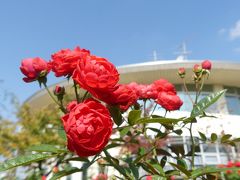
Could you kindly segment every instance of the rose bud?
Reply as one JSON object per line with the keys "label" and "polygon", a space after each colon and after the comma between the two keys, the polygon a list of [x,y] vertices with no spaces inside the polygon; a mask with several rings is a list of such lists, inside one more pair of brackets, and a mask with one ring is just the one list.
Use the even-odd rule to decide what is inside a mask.
{"label": "rose bud", "polygon": [[54,95],[57,96],[58,100],[61,101],[62,101],[63,97],[65,94],[65,89],[62,85],[62,87],[57,85],[54,90]]}
{"label": "rose bud", "polygon": [[178,69],[178,75],[181,77],[179,78],[184,78],[186,73],[185,69],[186,68],[182,67]]}
{"label": "rose bud", "polygon": [[202,66],[198,64],[195,64],[193,68],[193,72],[197,74],[201,73],[202,69]]}
{"label": "rose bud", "polygon": [[44,175],[41,177],[42,180],[46,180],[47,178],[48,177]]}
{"label": "rose bud", "polygon": [[54,95],[56,95],[56,96],[65,94],[65,88],[57,85],[54,90]]}
{"label": "rose bud", "polygon": [[38,57],[34,58],[29,58],[22,60],[20,69],[21,71],[26,77],[23,78],[23,81],[28,82],[26,83],[32,82],[38,80],[41,84],[41,82],[44,83],[46,82],[46,77],[50,70],[50,65],[44,60]]}
{"label": "rose bud", "polygon": [[52,171],[53,173],[57,173],[59,170],[57,166],[56,166],[54,167],[53,167]]}
{"label": "rose bud", "polygon": [[201,64],[203,69],[207,70],[211,70],[212,63],[208,60],[204,60]]}

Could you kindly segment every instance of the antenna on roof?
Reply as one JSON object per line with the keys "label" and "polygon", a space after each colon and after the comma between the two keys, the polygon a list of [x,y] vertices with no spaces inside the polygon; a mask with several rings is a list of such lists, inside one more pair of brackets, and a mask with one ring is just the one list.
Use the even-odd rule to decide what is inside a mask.
{"label": "antenna on roof", "polygon": [[157,55],[157,51],[155,49],[153,52],[153,61],[157,61],[158,60]]}
{"label": "antenna on roof", "polygon": [[192,51],[187,51],[186,44],[184,41],[180,46],[179,49],[181,50],[179,52],[175,52],[175,54],[179,54],[177,58],[175,59],[177,60],[181,60],[179,61],[183,60],[187,60],[187,55],[192,53],[190,52]]}

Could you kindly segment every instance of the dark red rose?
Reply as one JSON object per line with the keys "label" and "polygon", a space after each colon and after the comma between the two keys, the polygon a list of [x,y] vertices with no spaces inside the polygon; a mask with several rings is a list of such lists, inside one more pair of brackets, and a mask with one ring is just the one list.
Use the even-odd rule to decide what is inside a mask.
{"label": "dark red rose", "polygon": [[161,105],[162,107],[168,111],[170,111],[179,110],[183,103],[181,99],[176,94],[169,92],[160,92],[157,99],[157,103]]}
{"label": "dark red rose", "polygon": [[88,99],[83,102],[76,105],[69,113],[62,117],[62,120],[67,137],[68,144],[67,145],[69,150],[76,153],[81,157],[85,157],[89,156],[94,155],[101,152],[102,150],[107,144],[111,135],[113,123],[109,112],[105,106],[98,102],[92,99]]}
{"label": "dark red rose", "polygon": [[167,81],[168,80],[162,79],[161,79],[154,81],[154,82],[153,84],[155,89],[159,92],[170,92],[174,94],[176,94],[176,91],[174,85]]}
{"label": "dark red rose", "polygon": [[48,63],[44,60],[38,57],[34,58],[29,58],[22,60],[20,69],[21,71],[26,77],[23,78],[24,81],[28,83],[29,82],[31,82],[37,80],[42,77],[46,76],[50,70],[50,67]]}
{"label": "dark red rose", "polygon": [[117,105],[121,108],[120,109],[125,111],[126,110],[137,101],[137,96],[135,92],[130,88],[126,85],[125,85],[120,84],[116,85],[113,91],[98,91],[94,92],[94,93],[99,100],[103,101],[108,104],[111,105]]}
{"label": "dark red rose", "polygon": [[113,89],[119,80],[119,75],[117,70],[115,66],[107,60],[103,58],[94,56],[88,56],[87,58],[80,61],[79,62],[77,68],[74,72],[73,75],[73,79],[79,84],[81,88],[83,88],[88,91],[93,95],[94,95],[94,91],[99,90],[99,91]]}
{"label": "dark red rose", "polygon": [[209,60],[204,60],[201,64],[203,69],[210,70],[211,70],[212,64]]}
{"label": "dark red rose", "polygon": [[90,55],[90,51],[85,49],[81,49],[80,47],[76,47],[74,50],[66,49],[61,50],[57,52],[52,55],[51,66],[52,64],[52,70],[55,74],[56,77],[65,76],[71,76],[73,72],[76,68],[78,61],[82,60],[82,59],[86,58],[86,56]]}

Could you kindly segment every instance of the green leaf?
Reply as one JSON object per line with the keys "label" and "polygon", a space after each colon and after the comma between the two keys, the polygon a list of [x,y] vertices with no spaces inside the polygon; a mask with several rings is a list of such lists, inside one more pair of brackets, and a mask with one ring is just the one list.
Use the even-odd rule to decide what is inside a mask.
{"label": "green leaf", "polygon": [[225,134],[227,135],[223,135],[221,138],[221,143],[223,143],[229,140],[232,136],[231,134]]}
{"label": "green leaf", "polygon": [[27,165],[33,162],[42,161],[40,160],[48,159],[59,155],[57,154],[46,154],[38,153],[40,154],[35,154],[19,156],[15,158],[8,160],[0,164],[0,172],[3,171],[20,166]]}
{"label": "green leaf", "polygon": [[58,135],[65,141],[67,141],[67,139],[66,134],[64,129],[59,129],[58,131]]}
{"label": "green leaf", "polygon": [[50,152],[55,153],[68,152],[68,150],[64,149],[60,149],[53,145],[47,144],[43,144],[39,145],[35,145],[28,148],[27,150],[31,151],[42,152]]}
{"label": "green leaf", "polygon": [[72,157],[74,158],[70,158],[63,161],[77,161],[90,162],[88,159],[89,158],[79,157]]}
{"label": "green leaf", "polygon": [[207,139],[207,137],[205,136],[206,135],[201,132],[199,130],[198,132],[201,138],[201,140],[205,142]]}
{"label": "green leaf", "polygon": [[161,166],[164,168],[167,161],[167,156],[163,156],[160,162]]}
{"label": "green leaf", "polygon": [[231,141],[235,142],[240,142],[240,138],[236,138]]}
{"label": "green leaf", "polygon": [[176,124],[180,121],[182,121],[182,119],[164,118],[166,117],[158,118],[151,118],[147,117],[145,118],[141,118],[134,122],[136,123],[133,124],[140,124],[149,123],[153,123],[168,124]]}
{"label": "green leaf", "polygon": [[135,120],[136,122],[139,118],[140,119],[142,111],[141,113],[141,110],[133,110],[129,112],[128,117],[128,122],[130,125],[134,125],[135,124]]}
{"label": "green leaf", "polygon": [[110,143],[112,144],[108,144],[105,148],[105,149],[109,149],[114,148],[120,146],[122,146],[122,144],[116,143]]}
{"label": "green leaf", "polygon": [[208,108],[208,107],[216,102],[226,91],[227,90],[224,90],[217,92],[207,96],[202,99],[194,106],[192,111],[191,113],[191,117],[195,117],[203,114],[204,110]]}
{"label": "green leaf", "polygon": [[119,108],[116,106],[108,106],[109,111],[116,125],[119,126],[123,123],[123,118]]}
{"label": "green leaf", "polygon": [[123,137],[126,135],[127,135],[127,134],[131,128],[130,126],[126,126],[128,127],[124,127],[124,128],[120,130],[120,136]]}
{"label": "green leaf", "polygon": [[67,167],[69,168],[65,168],[65,169],[54,174],[50,179],[51,180],[56,180],[60,178],[74,173],[82,171],[78,168],[74,167]]}
{"label": "green leaf", "polygon": [[177,164],[180,166],[185,167],[183,168],[187,169],[187,164],[184,159],[177,159]]}
{"label": "green leaf", "polygon": [[216,138],[218,138],[216,133],[212,133],[211,136],[211,141],[214,142],[218,139]]}
{"label": "green leaf", "polygon": [[191,176],[191,172],[189,171],[185,168],[176,164],[169,162],[169,164],[183,173],[187,176],[190,177]]}
{"label": "green leaf", "polygon": [[178,135],[180,135],[184,132],[180,129],[179,129],[172,131]]}
{"label": "green leaf", "polygon": [[191,174],[191,178],[194,179],[201,176],[208,174],[223,172],[227,170],[231,170],[235,171],[236,170],[240,170],[240,168],[235,168],[237,167],[231,168],[219,168],[212,166],[208,166],[210,167],[204,167],[193,170]]}

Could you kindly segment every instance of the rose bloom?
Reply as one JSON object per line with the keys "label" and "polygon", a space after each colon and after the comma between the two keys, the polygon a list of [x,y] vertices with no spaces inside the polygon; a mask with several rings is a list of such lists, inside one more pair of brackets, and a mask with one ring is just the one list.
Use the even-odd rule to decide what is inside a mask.
{"label": "rose bloom", "polygon": [[119,80],[119,74],[115,66],[107,60],[104,58],[93,56],[88,56],[87,58],[82,60],[78,62],[77,68],[74,72],[73,75],[73,79],[79,84],[81,88],[83,88],[88,91],[94,96],[94,92],[97,91],[108,90],[113,89]]}
{"label": "rose bloom", "polygon": [[119,105],[120,109],[124,111],[126,111],[131,105],[135,104],[137,100],[137,96],[135,92],[130,88],[126,85],[119,84],[117,85],[116,85],[113,91],[98,91],[94,92],[94,93],[99,100],[103,101],[108,104],[111,105]]}
{"label": "rose bloom", "polygon": [[203,69],[210,70],[211,70],[212,64],[209,60],[204,60],[201,64]]}
{"label": "rose bloom", "polygon": [[95,180],[107,180],[108,178],[109,177],[105,174],[101,173],[97,175],[96,178],[92,179]]}
{"label": "rose bloom", "polygon": [[38,57],[34,58],[29,58],[22,60],[20,68],[21,72],[27,77],[25,77],[23,79],[26,83],[34,81],[39,79],[38,78],[46,76],[50,70],[50,67],[48,63],[44,60]]}
{"label": "rose bloom", "polygon": [[107,144],[109,140],[112,130],[113,123],[109,112],[105,106],[98,102],[92,99],[88,99],[81,103],[77,104],[69,113],[62,117],[62,120],[67,137],[67,142],[68,140],[67,146],[70,151],[74,152],[81,157],[85,157],[89,156],[94,155],[101,152],[102,150]]}
{"label": "rose bloom", "polygon": [[154,81],[153,85],[155,89],[159,92],[170,92],[174,94],[176,94],[176,91],[174,85],[167,81],[168,80],[163,79],[159,79],[159,80]]}
{"label": "rose bloom", "polygon": [[138,93],[139,91],[139,99],[156,99],[158,95],[158,91],[157,90],[153,84],[147,85],[140,84],[138,88],[139,88]]}
{"label": "rose bloom", "polygon": [[78,61],[82,60],[82,59],[86,58],[86,56],[90,55],[90,51],[85,49],[81,49],[80,47],[76,47],[74,50],[66,49],[61,50],[57,52],[52,55],[51,66],[52,64],[52,70],[55,74],[56,77],[65,76],[71,76],[73,72],[76,68]]}
{"label": "rose bloom", "polygon": [[168,111],[170,111],[179,110],[183,103],[181,99],[176,94],[169,92],[160,92],[157,99],[157,103],[161,105],[162,107]]}

